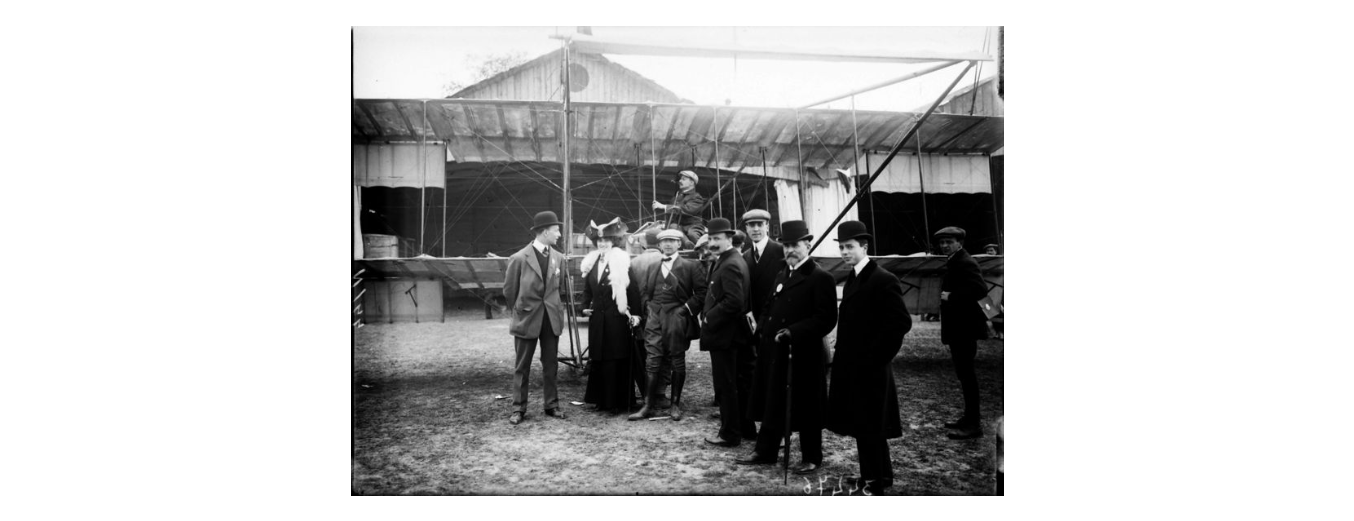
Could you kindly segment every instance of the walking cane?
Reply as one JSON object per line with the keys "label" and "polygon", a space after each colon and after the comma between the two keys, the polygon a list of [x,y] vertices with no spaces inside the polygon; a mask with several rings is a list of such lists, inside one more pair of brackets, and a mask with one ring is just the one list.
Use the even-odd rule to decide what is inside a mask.
{"label": "walking cane", "polygon": [[786,349],[787,356],[785,414],[784,437],[785,448],[784,452],[783,475],[783,483],[788,485],[788,467],[790,456],[791,416],[791,397],[792,375],[792,351],[787,343],[782,342]]}

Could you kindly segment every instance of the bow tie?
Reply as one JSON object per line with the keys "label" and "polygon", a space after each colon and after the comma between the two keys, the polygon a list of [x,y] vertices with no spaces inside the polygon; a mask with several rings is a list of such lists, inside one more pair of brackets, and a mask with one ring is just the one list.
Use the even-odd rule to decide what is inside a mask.
{"label": "bow tie", "polygon": [[673,261],[675,257],[665,257],[662,262],[666,263],[669,262]]}

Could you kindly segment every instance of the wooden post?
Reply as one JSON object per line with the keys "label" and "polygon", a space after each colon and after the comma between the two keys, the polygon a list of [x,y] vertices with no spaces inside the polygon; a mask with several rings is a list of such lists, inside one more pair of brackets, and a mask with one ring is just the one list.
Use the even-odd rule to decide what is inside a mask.
{"label": "wooden post", "polygon": [[932,252],[932,247],[930,242],[929,225],[929,214],[927,210],[926,200],[925,198],[926,194],[924,184],[924,175],[922,171],[922,161],[921,138],[919,128],[917,132],[917,148],[918,170],[922,202],[924,228],[924,232],[923,236],[926,244],[926,252],[929,256]]}

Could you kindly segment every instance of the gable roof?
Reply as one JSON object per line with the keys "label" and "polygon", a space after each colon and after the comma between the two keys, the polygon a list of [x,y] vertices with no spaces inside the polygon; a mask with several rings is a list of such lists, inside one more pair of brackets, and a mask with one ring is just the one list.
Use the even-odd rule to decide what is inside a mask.
{"label": "gable roof", "polygon": [[[509,81],[523,72],[531,68],[561,61],[563,50],[559,49],[545,54],[504,71],[460,90],[446,98],[466,98],[474,95],[492,86]],[[633,81],[671,97],[666,100],[650,100],[657,102],[693,103],[692,101],[681,97],[669,89],[646,77],[628,68],[609,60],[600,54],[586,53],[587,59],[595,60],[607,68]],[[575,50],[574,55],[582,54]]]}

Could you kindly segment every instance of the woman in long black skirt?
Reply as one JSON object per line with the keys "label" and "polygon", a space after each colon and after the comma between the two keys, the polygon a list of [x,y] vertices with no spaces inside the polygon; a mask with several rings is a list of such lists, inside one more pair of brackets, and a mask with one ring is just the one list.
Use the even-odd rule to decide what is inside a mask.
{"label": "woman in long black skirt", "polygon": [[584,402],[596,405],[599,411],[619,412],[629,408],[633,378],[629,364],[633,348],[631,327],[638,323],[639,317],[630,313],[630,303],[638,304],[639,299],[637,287],[630,277],[630,254],[623,248],[626,226],[617,219],[600,226],[591,223],[588,232],[598,249],[585,256],[581,265],[584,280],[582,305],[584,314],[589,317],[588,336],[590,367]]}

